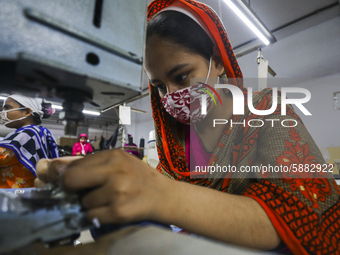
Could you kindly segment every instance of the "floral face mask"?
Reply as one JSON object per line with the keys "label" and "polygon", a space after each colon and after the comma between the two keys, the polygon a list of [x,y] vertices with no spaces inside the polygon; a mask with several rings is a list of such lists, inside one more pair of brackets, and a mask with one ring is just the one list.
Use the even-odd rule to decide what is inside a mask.
{"label": "floral face mask", "polygon": [[[205,85],[199,84],[197,85],[182,89],[165,95],[161,100],[162,103],[166,111],[173,117],[179,121],[187,125],[196,123],[202,121],[206,117],[206,113],[201,109],[206,107],[208,113],[210,108],[213,101],[212,97],[203,97],[201,96],[207,93],[201,88]],[[207,83],[210,74],[211,68],[212,59],[210,57],[209,69],[208,74],[206,78],[205,84]],[[203,101],[206,100],[206,102]]]}

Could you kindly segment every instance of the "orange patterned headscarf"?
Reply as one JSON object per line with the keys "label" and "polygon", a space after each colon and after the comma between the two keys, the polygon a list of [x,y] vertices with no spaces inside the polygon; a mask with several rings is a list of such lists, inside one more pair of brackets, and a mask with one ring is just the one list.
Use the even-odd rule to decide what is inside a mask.
{"label": "orange patterned headscarf", "polygon": [[[169,117],[160,102],[160,98],[158,92],[153,86],[149,85],[151,96],[152,111],[155,124],[156,133],[159,139],[157,145],[159,149],[159,155],[160,163],[157,170],[161,172],[165,171],[176,179],[187,178],[189,181],[190,173],[188,169],[183,147],[174,136],[174,129],[178,128],[180,133],[183,129],[183,126],[178,127],[173,123],[169,123]],[[188,0],[154,0],[148,7],[148,21],[165,8],[175,3],[179,3],[184,4],[185,8],[199,17],[209,31],[219,50],[224,64],[225,71],[229,80],[234,78],[239,87],[246,93],[246,90],[240,82],[242,77],[242,73],[240,69],[233,51],[225,29],[221,21],[213,9],[206,5],[196,1]]]}

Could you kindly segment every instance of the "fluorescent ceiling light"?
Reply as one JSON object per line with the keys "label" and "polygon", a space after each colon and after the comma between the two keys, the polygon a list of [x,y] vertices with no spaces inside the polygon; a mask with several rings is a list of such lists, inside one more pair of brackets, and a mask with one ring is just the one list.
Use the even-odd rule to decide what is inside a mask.
{"label": "fluorescent ceiling light", "polygon": [[[96,111],[84,110],[82,111],[84,114],[93,115],[99,116],[100,114],[100,112]],[[60,110],[64,109],[63,108],[63,107],[59,105],[56,105],[52,104],[52,108]]]}
{"label": "fluorescent ceiling light", "polygon": [[57,109],[63,109],[63,107],[59,105],[56,105],[52,104],[52,108]]}
{"label": "fluorescent ceiling light", "polygon": [[270,43],[270,42],[263,34],[259,29],[255,27],[255,26],[240,10],[231,0],[224,0],[227,5],[234,11],[249,28],[262,40],[265,45],[269,45]]}
{"label": "fluorescent ceiling light", "polygon": [[82,112],[85,114],[94,115],[99,116],[100,114],[100,112],[95,111],[83,110]]}
{"label": "fluorescent ceiling light", "polygon": [[[100,114],[100,112],[87,110],[85,110],[81,111],[85,114],[99,116]],[[64,109],[63,108],[63,107],[59,105],[52,104],[52,108],[60,110]],[[0,96],[0,100],[5,100],[7,97]]]}

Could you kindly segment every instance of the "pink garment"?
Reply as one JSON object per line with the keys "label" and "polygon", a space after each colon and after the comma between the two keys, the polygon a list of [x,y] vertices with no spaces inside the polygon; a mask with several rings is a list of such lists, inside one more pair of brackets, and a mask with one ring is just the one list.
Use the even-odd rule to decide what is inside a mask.
{"label": "pink garment", "polygon": [[79,142],[77,142],[73,147],[73,151],[72,155],[75,156],[78,151],[80,154],[84,154],[82,152],[84,146],[84,149],[85,155],[92,152],[93,150],[92,146],[88,143],[82,144]]}
{"label": "pink garment", "polygon": [[200,138],[194,129],[193,125],[192,125],[184,127],[186,128],[186,155],[188,166],[191,171],[195,171],[195,166],[199,166],[204,168],[204,166],[208,166],[209,161],[213,153],[209,153],[205,151],[204,147]]}

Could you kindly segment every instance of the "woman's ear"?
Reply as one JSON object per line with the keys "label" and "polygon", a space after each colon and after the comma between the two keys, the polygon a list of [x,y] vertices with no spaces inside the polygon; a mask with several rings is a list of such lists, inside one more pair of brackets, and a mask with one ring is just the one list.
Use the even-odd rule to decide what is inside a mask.
{"label": "woman's ear", "polygon": [[26,116],[28,116],[32,115],[32,110],[29,108],[24,109],[25,113],[26,111]]}
{"label": "woman's ear", "polygon": [[214,45],[213,53],[213,57],[212,58],[213,62],[218,74],[218,76],[220,76],[225,73],[224,64],[223,60],[220,53],[219,48],[218,49],[217,45]]}

